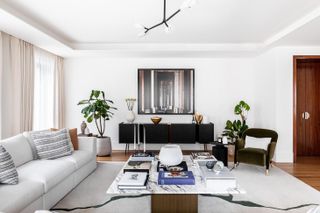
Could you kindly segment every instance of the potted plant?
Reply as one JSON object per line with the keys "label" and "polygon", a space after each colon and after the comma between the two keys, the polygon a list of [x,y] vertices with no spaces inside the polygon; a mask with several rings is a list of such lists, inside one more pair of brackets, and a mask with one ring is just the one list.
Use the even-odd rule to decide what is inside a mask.
{"label": "potted plant", "polygon": [[225,135],[229,137],[234,141],[234,139],[236,139],[241,138],[244,131],[248,129],[248,125],[246,123],[248,111],[250,110],[250,106],[244,101],[242,100],[235,106],[234,110],[234,114],[239,115],[240,115],[241,120],[234,120],[233,122],[229,120],[226,123],[225,131],[223,132],[224,134]]}
{"label": "potted plant", "polygon": [[97,143],[97,156],[111,155],[111,142],[110,137],[104,136],[106,124],[106,121],[111,119],[114,113],[111,111],[117,109],[112,106],[114,101],[106,99],[104,91],[92,90],[89,99],[82,100],[77,104],[86,106],[81,110],[81,112],[88,123],[94,122],[98,132]]}

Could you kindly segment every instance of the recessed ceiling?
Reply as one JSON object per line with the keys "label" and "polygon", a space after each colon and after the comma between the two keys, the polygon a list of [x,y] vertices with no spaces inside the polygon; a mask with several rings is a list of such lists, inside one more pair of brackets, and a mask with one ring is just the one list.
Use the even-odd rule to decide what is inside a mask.
{"label": "recessed ceiling", "polygon": [[[157,28],[144,37],[137,37],[140,31],[133,26],[138,23],[150,26],[162,20],[163,6],[163,0],[54,0],[3,0],[0,7],[11,14],[64,44],[72,49],[88,50],[93,47],[97,50],[97,44],[106,45],[122,46],[136,44],[154,44],[159,46],[174,44],[210,44],[219,45],[223,44],[242,45],[254,45],[258,47],[284,29],[302,19],[320,6],[320,0],[199,0],[195,6],[180,13],[169,22],[173,31],[167,35],[162,27]],[[167,0],[168,15],[180,7],[184,0]],[[13,25],[0,20],[0,29],[7,31],[15,31],[7,33],[18,34]],[[301,31],[301,35],[297,35],[300,39],[306,32]],[[292,37],[291,44],[296,39],[298,38]],[[312,38],[316,40],[320,44],[319,38]],[[309,20],[310,24],[317,20]],[[299,28],[306,23],[300,23]],[[275,38],[281,40],[283,36]],[[292,29],[288,34],[297,29]]]}

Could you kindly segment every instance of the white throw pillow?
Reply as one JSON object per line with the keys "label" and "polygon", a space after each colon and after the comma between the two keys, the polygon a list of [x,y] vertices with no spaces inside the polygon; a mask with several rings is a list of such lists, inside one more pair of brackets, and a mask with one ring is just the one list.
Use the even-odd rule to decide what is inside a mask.
{"label": "white throw pillow", "polygon": [[70,144],[71,144],[69,133],[68,129],[63,129],[58,131],[52,132],[32,132],[31,131],[30,136],[34,143],[39,159],[54,159],[69,155],[71,155],[73,150]]}
{"label": "white throw pillow", "polygon": [[258,138],[254,137],[246,136],[245,141],[245,148],[257,148],[267,150],[268,148],[269,143],[271,142],[271,138]]}
{"label": "white throw pillow", "polygon": [[13,161],[10,154],[8,153],[4,147],[0,145],[0,183],[3,184],[11,184],[13,185],[18,184],[19,180],[18,178],[18,174]]}

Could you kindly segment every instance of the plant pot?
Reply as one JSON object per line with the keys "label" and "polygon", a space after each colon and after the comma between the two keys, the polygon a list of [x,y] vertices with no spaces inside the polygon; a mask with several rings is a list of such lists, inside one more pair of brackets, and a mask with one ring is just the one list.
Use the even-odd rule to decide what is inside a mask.
{"label": "plant pot", "polygon": [[128,112],[126,119],[129,123],[133,123],[133,122],[135,119],[135,113],[131,110],[129,111]]}
{"label": "plant pot", "polygon": [[98,136],[97,141],[97,156],[110,156],[112,154],[112,150],[111,139],[110,137],[106,137],[100,138]]}

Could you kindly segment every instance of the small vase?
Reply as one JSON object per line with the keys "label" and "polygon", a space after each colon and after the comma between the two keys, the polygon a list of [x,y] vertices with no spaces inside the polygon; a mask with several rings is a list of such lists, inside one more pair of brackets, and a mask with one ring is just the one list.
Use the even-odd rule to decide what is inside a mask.
{"label": "small vase", "polygon": [[81,128],[81,134],[84,135],[85,133],[85,131],[87,127],[87,125],[85,121],[82,121],[80,128]]}
{"label": "small vase", "polygon": [[135,119],[135,115],[133,111],[131,110],[129,110],[127,116],[126,120],[130,123],[134,123],[133,122]]}

